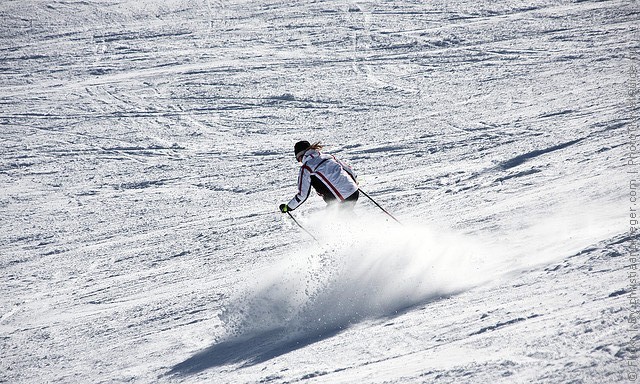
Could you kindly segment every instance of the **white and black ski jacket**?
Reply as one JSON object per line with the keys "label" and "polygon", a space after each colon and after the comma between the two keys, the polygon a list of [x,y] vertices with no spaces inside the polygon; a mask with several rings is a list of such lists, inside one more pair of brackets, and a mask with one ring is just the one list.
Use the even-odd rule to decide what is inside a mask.
{"label": "white and black ski jacket", "polygon": [[317,177],[327,188],[334,195],[338,201],[343,201],[358,190],[355,173],[349,166],[339,161],[335,156],[321,153],[313,149],[309,149],[305,153],[302,159],[302,164],[298,179],[298,192],[294,198],[288,203],[288,207],[292,210],[296,208],[304,202],[309,197],[311,186],[311,176]]}

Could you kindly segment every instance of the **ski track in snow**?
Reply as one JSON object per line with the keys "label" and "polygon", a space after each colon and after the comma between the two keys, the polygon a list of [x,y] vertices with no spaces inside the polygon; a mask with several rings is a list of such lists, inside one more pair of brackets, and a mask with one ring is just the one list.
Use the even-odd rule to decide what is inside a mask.
{"label": "ski track in snow", "polygon": [[[0,382],[441,382],[619,382],[626,360],[634,356],[627,325],[626,251],[625,160],[627,131],[639,109],[628,101],[629,67],[639,48],[637,3],[627,1],[437,2],[316,2],[179,0],[163,1],[7,1],[0,3],[0,264],[3,274],[0,283]],[[325,216],[320,199],[312,198],[293,214],[321,235],[322,246],[314,244],[275,208],[295,192],[296,165],[291,152],[298,139],[322,140],[361,175],[362,187],[406,224],[400,229],[364,198],[358,203],[356,224]]]}

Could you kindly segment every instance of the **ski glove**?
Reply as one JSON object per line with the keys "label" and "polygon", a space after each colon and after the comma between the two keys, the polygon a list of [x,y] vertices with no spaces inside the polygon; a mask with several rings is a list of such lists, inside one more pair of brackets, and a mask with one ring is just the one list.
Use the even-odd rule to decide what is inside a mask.
{"label": "ski glove", "polygon": [[286,204],[281,204],[279,207],[279,208],[282,213],[286,213],[287,212],[292,210],[288,207],[288,205]]}

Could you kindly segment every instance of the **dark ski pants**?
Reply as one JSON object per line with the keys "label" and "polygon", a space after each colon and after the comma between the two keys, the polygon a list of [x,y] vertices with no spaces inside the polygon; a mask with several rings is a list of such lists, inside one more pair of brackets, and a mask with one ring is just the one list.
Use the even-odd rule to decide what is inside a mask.
{"label": "dark ski pants", "polygon": [[311,185],[316,191],[323,199],[327,205],[332,205],[338,203],[340,208],[349,211],[353,209],[359,197],[359,190],[356,191],[341,202],[337,199],[331,191],[327,188],[325,184],[320,181],[317,177],[311,175]]}

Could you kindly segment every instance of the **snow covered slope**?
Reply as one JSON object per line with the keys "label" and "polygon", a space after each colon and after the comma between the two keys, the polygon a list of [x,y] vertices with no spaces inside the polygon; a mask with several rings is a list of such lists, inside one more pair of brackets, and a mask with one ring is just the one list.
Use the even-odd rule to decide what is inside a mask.
{"label": "snow covered slope", "polygon": [[[620,383],[633,377],[638,331],[630,328],[633,296],[630,273],[629,196],[629,131],[638,126],[637,78],[640,6],[637,1],[340,1],[88,0],[21,0],[0,2],[0,382],[177,382],[252,383],[257,382]],[[321,238],[318,245],[276,209],[294,194],[297,171],[292,145],[299,139],[320,140],[359,172],[362,188],[405,223],[399,226],[364,198],[356,206],[356,218],[344,218],[323,210],[321,199],[312,198],[293,214]]]}

